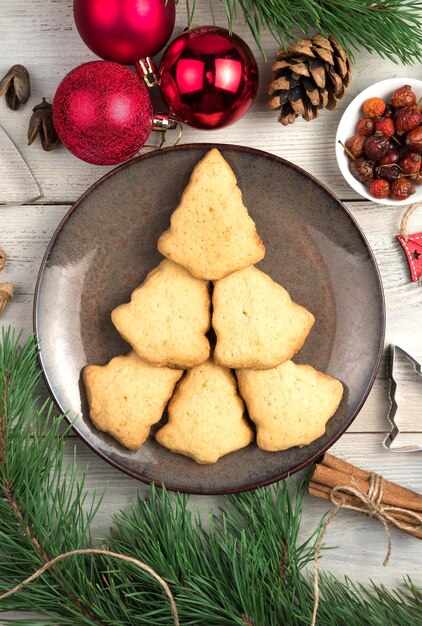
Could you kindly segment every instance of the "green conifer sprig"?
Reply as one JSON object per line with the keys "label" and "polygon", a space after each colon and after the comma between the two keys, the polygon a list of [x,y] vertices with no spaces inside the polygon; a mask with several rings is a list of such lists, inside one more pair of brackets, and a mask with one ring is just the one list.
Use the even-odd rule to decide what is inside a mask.
{"label": "green conifer sprig", "polygon": [[[412,64],[422,60],[422,23],[421,19],[422,5],[421,0],[322,0],[219,0],[226,12],[229,30],[242,15],[262,52],[261,30],[267,30],[271,32],[280,46],[284,48],[301,33],[308,35],[319,31],[323,36],[333,35],[352,57],[353,51],[362,48],[398,63]],[[193,22],[195,11],[195,2],[191,3],[187,0],[189,24]],[[213,5],[217,4],[216,0],[210,0],[211,14]]]}
{"label": "green conifer sprig", "polygon": [[[206,524],[193,509],[187,496],[152,488],[147,498],[134,501],[129,512],[120,512],[115,516],[113,532],[103,540],[103,547],[137,558],[150,566],[167,581],[175,598],[182,626],[299,626],[310,624],[313,605],[312,580],[307,566],[312,562],[320,524],[304,542],[299,540],[305,488],[282,482],[273,487],[227,497],[222,512],[210,512]],[[19,338],[10,329],[2,332],[0,347],[0,595],[29,576],[47,560],[69,550],[93,546],[90,530],[101,499],[89,494],[84,485],[85,475],[79,477],[75,457],[69,467],[65,467],[64,456],[66,434],[60,434],[61,418],[54,417],[51,402],[40,404],[34,394],[39,378],[36,346],[32,338],[19,348]],[[6,611],[39,613],[40,620],[26,618],[4,621],[27,626],[55,625],[92,626],[169,626],[172,622],[170,606],[160,586],[146,573],[129,564],[106,557],[76,556],[57,565],[32,584],[0,603],[0,614]],[[325,626],[422,626],[422,588],[406,579],[401,587],[392,591],[376,584],[367,589],[349,580],[340,581],[328,574],[322,574],[320,587],[322,595],[318,611],[318,624]]]}

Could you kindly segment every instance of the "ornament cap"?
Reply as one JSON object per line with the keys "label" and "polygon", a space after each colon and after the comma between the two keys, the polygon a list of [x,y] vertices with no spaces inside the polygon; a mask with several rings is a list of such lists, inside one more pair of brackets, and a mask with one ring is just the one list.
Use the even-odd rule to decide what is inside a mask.
{"label": "ornament cap", "polygon": [[178,125],[177,119],[167,114],[155,113],[153,117],[152,124],[152,130],[159,131],[163,131],[175,129]]}
{"label": "ornament cap", "polygon": [[145,83],[147,87],[151,88],[155,86],[158,86],[160,82],[159,77],[159,73],[154,61],[151,57],[147,57],[139,60],[135,63],[136,70],[139,76]]}

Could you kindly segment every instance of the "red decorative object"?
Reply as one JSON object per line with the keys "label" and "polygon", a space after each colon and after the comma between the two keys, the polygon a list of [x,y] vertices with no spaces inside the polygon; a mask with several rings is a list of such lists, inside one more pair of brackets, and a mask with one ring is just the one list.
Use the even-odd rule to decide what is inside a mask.
{"label": "red decorative object", "polygon": [[160,69],[161,81],[161,93],[171,113],[181,121],[197,128],[206,129],[220,128],[233,123],[246,113],[255,98],[258,86],[258,70],[256,61],[249,47],[241,38],[225,29],[213,26],[205,26],[185,31],[169,45],[164,55]]}
{"label": "red decorative object", "polygon": [[75,23],[81,37],[87,46],[96,54],[104,59],[119,62],[123,64],[130,64],[148,56],[153,56],[163,48],[169,39],[173,30],[175,21],[175,4],[173,0],[75,0],[73,6]]}
{"label": "red decorative object", "polygon": [[144,144],[152,130],[153,111],[150,97],[147,88],[132,71],[120,64],[106,61],[94,61],[79,66],[70,72],[59,85],[53,102],[53,118],[56,131],[63,144],[77,157],[90,163],[101,165],[109,165],[122,162],[134,156]]}
{"label": "red decorative object", "polygon": [[397,235],[398,240],[402,246],[405,252],[409,267],[412,281],[417,281],[421,279],[422,275],[422,231],[417,233],[408,235],[407,240],[401,235]]}

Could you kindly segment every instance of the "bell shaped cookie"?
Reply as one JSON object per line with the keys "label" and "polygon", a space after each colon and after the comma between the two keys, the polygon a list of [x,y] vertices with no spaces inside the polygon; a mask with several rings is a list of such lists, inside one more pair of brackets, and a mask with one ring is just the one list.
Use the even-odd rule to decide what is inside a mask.
{"label": "bell shaped cookie", "polygon": [[158,243],[158,249],[163,255],[185,267],[197,278],[209,280],[217,280],[236,270],[249,266],[261,260],[265,254],[265,248],[256,231],[255,225],[242,201],[242,196],[233,171],[217,149],[212,149],[195,167],[180,203],[172,215],[170,229],[162,234]]}
{"label": "bell shaped cookie", "polygon": [[186,376],[180,383],[168,406],[169,421],[156,434],[156,438],[159,443],[174,452],[193,458],[198,464],[213,464],[222,456],[245,447],[253,441],[254,435],[244,416],[244,405],[238,394],[235,377],[230,371],[215,364],[212,360],[208,361],[188,371]]}
{"label": "bell shaped cookie", "polygon": [[212,324],[217,336],[217,342],[214,354],[216,362],[226,367],[237,368],[268,369],[272,368],[289,359],[301,348],[309,333],[315,320],[312,314],[302,306],[293,302],[285,289],[266,274],[255,267],[251,267],[234,273],[223,279],[215,282],[213,294],[213,313]]}
{"label": "bell shaped cookie", "polygon": [[149,436],[150,427],[161,419],[164,410],[177,382],[184,372],[176,369],[154,367],[132,352],[127,355],[114,357],[106,366],[89,365],[84,368],[83,377],[89,405],[91,419],[98,429],[110,434],[129,450],[137,450]]}
{"label": "bell shaped cookie", "polygon": [[343,387],[341,382],[316,370],[308,365],[298,365],[289,360],[275,368],[267,370],[240,369],[236,371],[240,393],[245,402],[250,417],[257,425],[257,443],[260,448],[267,451],[280,451],[295,446],[304,446],[324,435],[327,422],[336,411],[343,396]]}
{"label": "bell shaped cookie", "polygon": [[164,260],[148,274],[143,284],[133,292],[130,303],[121,305],[112,311],[112,321],[119,332],[140,357],[159,367],[175,367],[181,369],[190,368],[207,360],[210,353],[210,347],[206,334],[210,327],[210,302],[209,285],[206,281],[196,279],[184,268],[168,260]]}

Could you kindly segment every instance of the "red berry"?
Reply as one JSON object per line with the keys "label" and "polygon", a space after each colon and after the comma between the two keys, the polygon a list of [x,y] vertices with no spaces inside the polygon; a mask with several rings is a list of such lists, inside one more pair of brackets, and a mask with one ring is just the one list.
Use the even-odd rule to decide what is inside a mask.
{"label": "red berry", "polygon": [[375,129],[374,121],[370,118],[367,117],[360,120],[358,124],[357,130],[359,135],[368,136],[372,135]]}
{"label": "red berry", "polygon": [[391,187],[391,198],[398,201],[407,199],[416,191],[412,183],[409,179],[405,178],[400,178],[394,182]]}
{"label": "red berry", "polygon": [[414,128],[407,133],[406,138],[406,145],[411,149],[417,152],[422,152],[422,126],[417,126],[419,127]]}
{"label": "red berry", "polygon": [[395,125],[393,119],[384,117],[379,120],[375,122],[375,130],[380,132],[387,137],[392,137],[395,133]]}
{"label": "red berry", "polygon": [[381,160],[389,149],[389,138],[385,136],[380,132],[376,132],[375,134],[367,138],[366,138],[364,150],[366,156],[369,160],[377,162]]}
{"label": "red berry", "polygon": [[422,121],[422,112],[417,108],[405,107],[398,110],[396,117],[396,127],[398,134],[402,134],[418,126]]}
{"label": "red berry", "polygon": [[416,153],[409,153],[400,160],[399,165],[403,172],[407,174],[418,173],[421,167],[421,156]]}
{"label": "red berry", "polygon": [[363,158],[358,158],[353,161],[351,161],[349,167],[352,175],[360,181],[364,183],[370,182],[374,176],[374,164],[370,161]]}
{"label": "red berry", "polygon": [[363,156],[364,152],[364,147],[366,139],[363,135],[354,135],[346,141],[346,147],[352,155],[354,157],[358,158]]}
{"label": "red berry", "polygon": [[400,160],[400,155],[399,151],[395,148],[392,148],[388,150],[388,151],[381,160],[380,165],[387,165],[391,164],[396,163]]}
{"label": "red berry", "polygon": [[366,115],[371,118],[375,118],[383,115],[386,107],[386,103],[382,99],[377,97],[373,97],[365,101],[363,105],[363,110]]}
{"label": "red berry", "polygon": [[394,181],[401,177],[403,173],[400,167],[396,164],[391,164],[387,165],[381,165],[376,168],[376,174],[378,178],[384,179],[390,182]]}
{"label": "red berry", "polygon": [[403,87],[398,89],[393,93],[391,101],[394,108],[409,107],[413,106],[416,102],[416,95],[412,90],[410,86],[406,85]]}
{"label": "red berry", "polygon": [[386,180],[380,179],[376,179],[371,182],[369,189],[370,193],[376,198],[382,199],[388,197],[390,192],[390,183]]}

